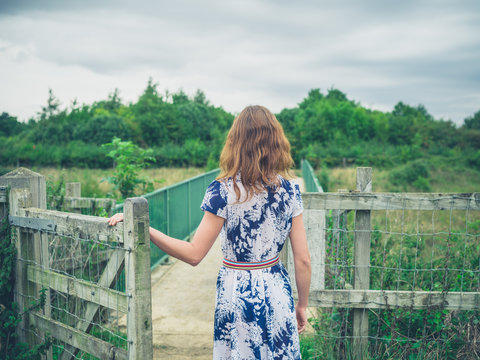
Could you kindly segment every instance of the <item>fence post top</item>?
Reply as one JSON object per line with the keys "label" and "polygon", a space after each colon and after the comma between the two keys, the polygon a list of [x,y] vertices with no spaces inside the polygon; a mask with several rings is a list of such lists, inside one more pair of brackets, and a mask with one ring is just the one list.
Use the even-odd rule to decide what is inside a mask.
{"label": "fence post top", "polygon": [[36,177],[41,177],[43,178],[44,176],[29,169],[23,167],[19,167],[0,177],[3,178],[16,178],[23,177],[21,178]]}
{"label": "fence post top", "polygon": [[134,197],[132,198],[127,198],[125,201],[125,206],[132,206],[133,209],[137,211],[147,210],[148,210],[148,200],[142,197]]}

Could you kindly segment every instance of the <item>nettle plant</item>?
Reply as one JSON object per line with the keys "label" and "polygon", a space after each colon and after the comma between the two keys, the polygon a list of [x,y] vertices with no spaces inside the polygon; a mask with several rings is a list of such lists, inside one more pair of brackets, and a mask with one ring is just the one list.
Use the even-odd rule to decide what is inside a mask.
{"label": "nettle plant", "polygon": [[153,191],[153,182],[146,178],[139,176],[140,171],[148,166],[150,162],[155,162],[155,159],[152,155],[152,149],[145,150],[134,144],[130,141],[123,141],[119,138],[115,137],[112,142],[102,145],[101,147],[110,151],[106,155],[114,160],[115,171],[113,175],[103,179],[114,185],[114,189],[120,192],[122,200],[135,195],[135,192],[139,187],[143,193]]}

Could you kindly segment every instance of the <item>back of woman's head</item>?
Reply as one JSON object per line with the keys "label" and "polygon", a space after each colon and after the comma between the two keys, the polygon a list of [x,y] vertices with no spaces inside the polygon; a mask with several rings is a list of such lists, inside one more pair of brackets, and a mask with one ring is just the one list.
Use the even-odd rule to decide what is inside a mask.
{"label": "back of woman's head", "polygon": [[[279,186],[278,174],[284,177],[290,177],[289,171],[294,163],[290,154],[290,145],[284,134],[283,128],[276,118],[267,108],[257,105],[246,107],[235,119],[227,137],[226,142],[220,157],[220,166],[222,171],[218,179],[231,177],[235,178],[240,173],[242,183],[246,190],[249,198],[254,191],[264,191],[266,186]],[[234,187],[238,198],[240,198],[240,191],[234,180]]]}

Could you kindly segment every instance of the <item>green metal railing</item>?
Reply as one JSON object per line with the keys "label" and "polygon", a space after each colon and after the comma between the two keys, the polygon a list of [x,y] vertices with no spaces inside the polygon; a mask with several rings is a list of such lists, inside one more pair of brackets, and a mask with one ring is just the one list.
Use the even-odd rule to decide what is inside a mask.
{"label": "green metal railing", "polygon": [[[199,224],[203,216],[203,212],[200,208],[207,186],[216,178],[220,170],[216,169],[198,176],[191,178],[171,186],[160,189],[142,196],[147,199],[149,204],[150,226],[178,239],[188,240]],[[168,255],[155,246],[151,246],[151,267],[152,269],[166,260]],[[115,207],[115,212],[123,212],[123,203]]]}
{"label": "green metal railing", "polygon": [[302,171],[302,175],[304,182],[306,190],[306,192],[323,192],[323,189],[318,180],[311,165],[310,164],[307,160],[302,160],[301,165]]}

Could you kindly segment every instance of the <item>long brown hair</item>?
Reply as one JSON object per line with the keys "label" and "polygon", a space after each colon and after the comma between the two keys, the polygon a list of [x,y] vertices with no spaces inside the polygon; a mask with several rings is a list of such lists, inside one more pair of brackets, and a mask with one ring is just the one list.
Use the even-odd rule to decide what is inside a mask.
{"label": "long brown hair", "polygon": [[239,201],[241,194],[235,179],[240,173],[241,181],[247,193],[247,199],[251,197],[253,193],[264,191],[267,185],[275,187],[279,185],[278,174],[286,178],[291,178],[290,168],[294,165],[290,152],[290,145],[281,125],[276,118],[267,108],[257,105],[246,107],[235,119],[226,139],[225,145],[220,156],[220,164],[221,172],[217,180],[232,177],[235,192]]}

